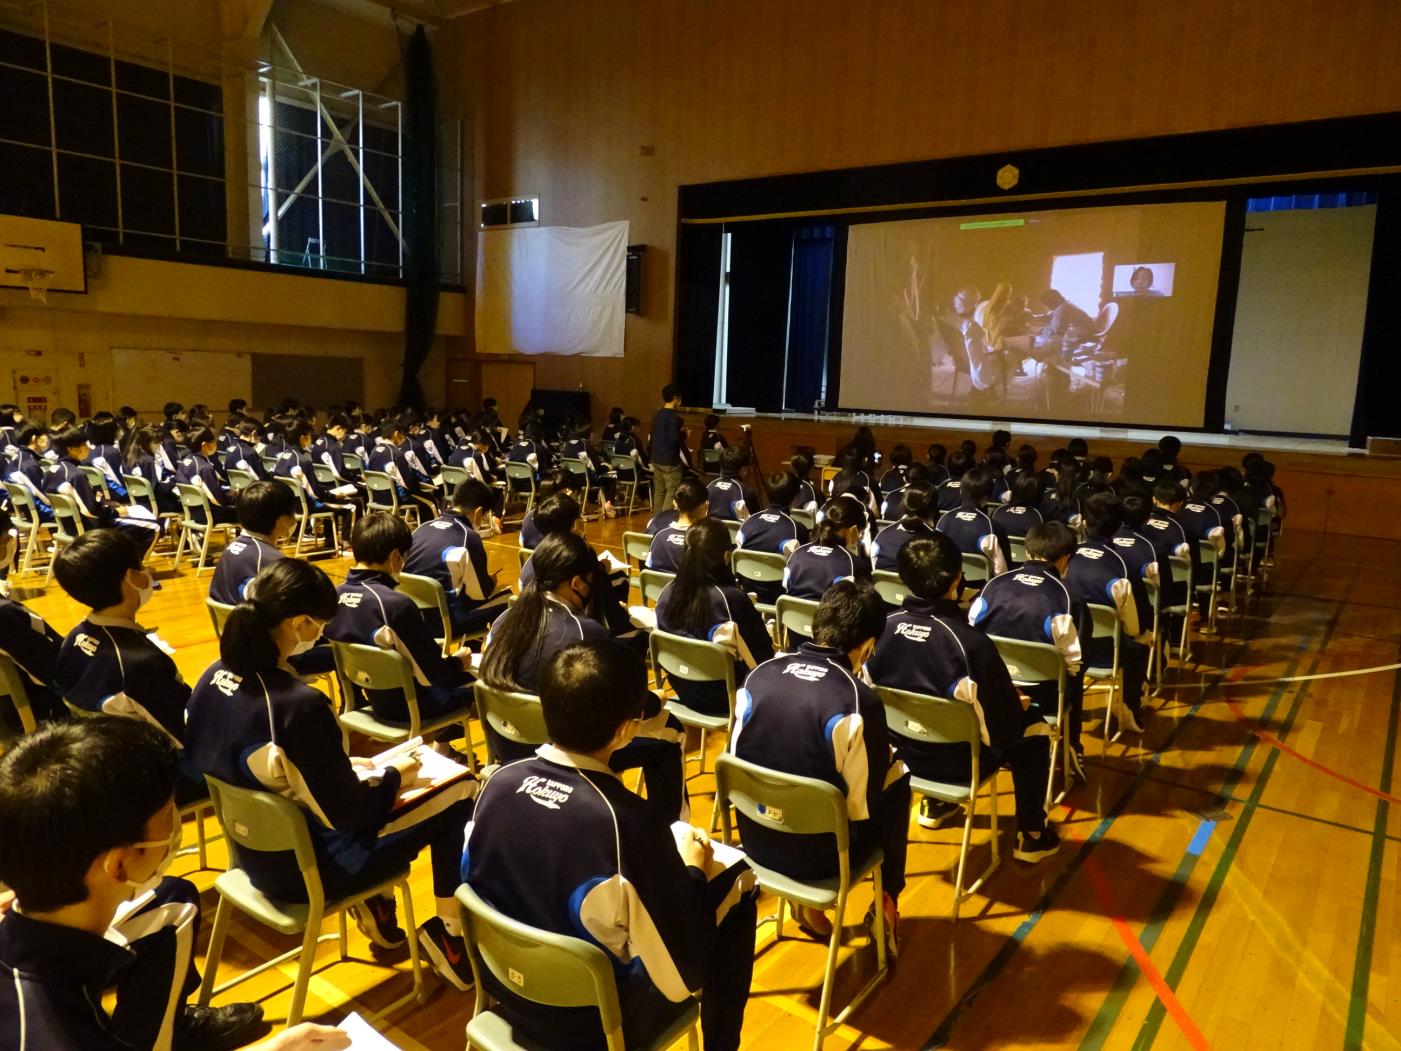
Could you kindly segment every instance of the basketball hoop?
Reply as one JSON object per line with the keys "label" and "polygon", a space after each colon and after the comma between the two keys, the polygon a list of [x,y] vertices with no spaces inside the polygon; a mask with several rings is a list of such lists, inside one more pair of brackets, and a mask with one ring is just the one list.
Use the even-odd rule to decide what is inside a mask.
{"label": "basketball hoop", "polygon": [[49,269],[23,267],[16,271],[21,283],[27,286],[31,299],[47,304],[47,290],[49,286],[49,280],[55,271]]}

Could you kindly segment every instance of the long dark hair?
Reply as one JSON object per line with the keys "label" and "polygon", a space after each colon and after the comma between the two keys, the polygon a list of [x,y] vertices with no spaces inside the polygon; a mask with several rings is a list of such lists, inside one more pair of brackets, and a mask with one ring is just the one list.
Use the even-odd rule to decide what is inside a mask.
{"label": "long dark hair", "polygon": [[816,525],[813,535],[813,542],[824,546],[845,547],[845,540],[842,534],[853,526],[863,526],[865,522],[864,507],[854,499],[843,496],[838,496],[827,503],[823,509],[821,519]]}
{"label": "long dark hair", "polygon": [[158,435],[155,429],[147,425],[142,424],[133,428],[128,435],[121,451],[127,464],[135,464],[140,457],[153,455],[152,449],[158,440]]}
{"label": "long dark hair", "polygon": [[279,665],[280,655],[272,633],[277,625],[294,616],[305,615],[320,621],[330,621],[337,613],[338,599],[334,585],[320,568],[300,559],[284,558],[273,563],[259,573],[248,586],[244,598],[228,616],[220,641],[220,657],[225,666],[237,675],[247,676],[273,670]]}
{"label": "long dark hair", "polygon": [[669,585],[667,601],[668,620],[687,634],[704,638],[712,625],[708,596],[710,587],[733,581],[724,557],[733,547],[728,528],[717,519],[705,518],[693,524],[687,529],[683,551],[675,580]]}
{"label": "long dark hair", "polygon": [[541,646],[547,617],[547,594],[577,576],[590,580],[597,591],[598,558],[586,540],[574,532],[548,534],[534,550],[530,562],[535,576],[522,587],[519,599],[494,623],[481,665],[481,678],[492,687],[516,691],[523,689],[516,677],[516,670],[527,653]]}

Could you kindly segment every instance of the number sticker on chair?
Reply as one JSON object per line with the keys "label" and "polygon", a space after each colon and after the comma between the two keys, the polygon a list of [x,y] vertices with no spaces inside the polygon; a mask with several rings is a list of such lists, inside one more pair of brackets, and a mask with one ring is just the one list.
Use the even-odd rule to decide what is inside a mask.
{"label": "number sticker on chair", "polygon": [[690,672],[690,668],[685,664],[683,663],[679,665],[679,674],[684,675],[688,675]]}
{"label": "number sticker on chair", "polygon": [[511,982],[517,986],[523,988],[525,983],[525,978],[522,973],[513,968],[508,968],[508,977]]}

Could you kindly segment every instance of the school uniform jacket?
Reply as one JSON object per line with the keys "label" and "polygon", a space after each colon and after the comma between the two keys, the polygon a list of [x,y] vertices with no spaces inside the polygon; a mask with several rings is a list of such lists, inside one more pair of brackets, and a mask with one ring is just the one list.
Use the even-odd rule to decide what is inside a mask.
{"label": "school uniform jacket", "polygon": [[786,564],[783,576],[783,590],[789,595],[800,598],[819,600],[828,588],[842,579],[868,579],[871,575],[870,563],[864,554],[854,553],[843,546],[828,545],[811,542],[797,548]]}
{"label": "school uniform jacket", "polygon": [[[990,516],[995,526],[1000,526],[1006,536],[1025,537],[1031,528],[1045,521],[1039,508],[1005,504],[993,511]],[[1010,558],[1010,546],[1008,552]]]}
{"label": "school uniform jacket", "polygon": [[[646,801],[629,790],[606,765],[546,744],[533,757],[503,766],[481,791],[467,835],[462,865],[463,880],[496,909],[521,922],[554,933],[586,938],[604,950],[612,960],[622,1016],[625,1021],[658,993],[678,1004],[700,989],[714,940],[719,910],[704,873],[683,863],[667,820]],[[541,1008],[491,980],[491,992],[502,999],[496,1010],[539,1046],[557,1048],[601,1045],[596,1010]]]}
{"label": "school uniform jacket", "polygon": [[408,458],[403,446],[395,446],[390,442],[381,441],[375,447],[366,463],[367,469],[388,474],[397,486],[399,499],[403,500],[414,494],[431,495],[431,480],[414,466]]}
{"label": "school uniform jacket", "polygon": [[[1073,598],[1082,603],[1109,606],[1117,611],[1124,639],[1142,642],[1146,633],[1151,631],[1151,607],[1141,577],[1133,572],[1112,541],[1092,536],[1078,546],[1070,561],[1064,581]],[[1113,658],[1109,639],[1101,639],[1096,635],[1089,643],[1096,649],[1095,664],[1101,664],[1101,658]]]}
{"label": "school uniform jacket", "polygon": [[244,530],[235,540],[229,543],[219,557],[210,585],[209,598],[216,602],[234,606],[242,601],[248,585],[260,571],[285,556],[276,546]]}
{"label": "school uniform jacket", "polygon": [[445,455],[435,441],[432,435],[426,432],[407,436],[406,442],[410,447],[420,466],[429,474],[436,474],[445,461]]}
{"label": "school uniform jacket", "polygon": [[124,459],[118,447],[108,444],[96,444],[91,446],[87,464],[97,468],[102,474],[112,498],[120,502],[126,502],[127,492],[122,476],[126,469]]}
{"label": "school uniform jacket", "polygon": [[[746,593],[730,577],[708,588],[709,612],[709,627],[701,638],[721,645],[734,652],[737,664],[738,679],[742,681],[744,673],[773,656],[772,641],[765,623]],[[668,583],[656,601],[657,626],[668,633],[697,637],[676,623],[671,610],[671,598],[675,584]]]}
{"label": "school uniform jacket", "polygon": [[710,514],[719,519],[726,520],[744,521],[751,515],[750,502],[752,498],[746,492],[740,482],[733,478],[721,477],[711,481],[707,487]]}
{"label": "school uniform jacket", "polygon": [[1110,539],[1115,550],[1125,562],[1129,569],[1131,576],[1135,576],[1146,585],[1150,583],[1157,587],[1160,580],[1160,568],[1157,562],[1157,553],[1151,541],[1138,530],[1124,526]]}
{"label": "school uniform jacket", "polygon": [[1177,514],[1166,508],[1155,506],[1139,532],[1151,543],[1156,552],[1156,562],[1159,568],[1164,605],[1179,605],[1186,600],[1187,584],[1174,581],[1169,569],[1169,558],[1174,557],[1185,557],[1189,559],[1192,567],[1192,579],[1196,580],[1200,564],[1200,551],[1194,538]]}
{"label": "school uniform jacket", "polygon": [[738,530],[738,547],[754,551],[788,554],[810,540],[809,529],[789,517],[784,508],[777,505],[771,505],[766,509],[748,517]]}
{"label": "school uniform jacket", "polygon": [[11,659],[27,679],[30,686],[49,694],[53,685],[55,668],[63,639],[44,619],[21,603],[8,598],[0,598],[0,652]]}
{"label": "school uniform jacket", "polygon": [[880,519],[887,521],[896,521],[904,515],[904,496],[907,486],[903,485],[897,488],[884,493],[880,509]]}
{"label": "school uniform jacket", "polygon": [[44,481],[44,490],[49,493],[62,493],[73,497],[83,518],[84,529],[116,526],[119,517],[108,501],[99,498],[91,483],[75,461],[66,456],[59,460],[56,470],[46,475]]}
{"label": "school uniform jacket", "polygon": [[1223,492],[1211,498],[1210,503],[1219,513],[1225,528],[1229,551],[1244,544],[1244,529],[1243,508],[1239,501]]}
{"label": "school uniform jacket", "polygon": [[251,473],[257,480],[272,480],[273,474],[265,465],[255,445],[237,438],[224,453],[224,462],[226,467]]}
{"label": "school uniform jacket", "polygon": [[10,482],[23,486],[34,500],[37,509],[42,516],[51,517],[52,509],[45,497],[45,475],[38,456],[34,451],[28,448],[18,448],[15,459],[8,462],[6,477]]}
{"label": "school uniform jacket", "polygon": [[650,535],[655,536],[663,529],[673,526],[679,518],[679,512],[674,509],[665,509],[651,516],[644,530]]}
{"label": "school uniform jacket", "polygon": [[414,532],[411,547],[404,566],[404,572],[434,578],[442,586],[450,601],[455,601],[470,610],[478,607],[493,595],[493,585],[483,541],[464,515],[454,512],[448,512],[419,526]]}
{"label": "school uniform jacket", "polygon": [[650,472],[650,461],[638,441],[637,437],[630,432],[617,437],[615,441],[615,454],[631,457],[634,462],[634,466],[631,470],[631,474],[624,474],[620,471],[620,477],[630,481],[639,476],[639,472]]}
{"label": "school uniform jacket", "polygon": [[1011,549],[1006,535],[987,513],[977,508],[962,507],[945,512],[939,519],[936,528],[950,538],[960,550],[966,553],[980,553],[988,559],[993,574],[1004,573],[1008,567],[1006,553]]}
{"label": "school uniform jacket", "polygon": [[469,442],[463,441],[448,458],[448,465],[462,468],[469,476],[487,485],[491,485],[497,475],[489,455],[479,451]]}
{"label": "school uniform jacket", "polygon": [[902,519],[882,529],[877,535],[871,546],[871,559],[874,570],[898,572],[897,557],[904,545],[917,536],[928,536],[933,534],[934,528],[923,518],[912,517],[907,519]]}
{"label": "school uniform jacket", "polygon": [[312,454],[316,461],[328,467],[339,483],[353,483],[358,480],[359,472],[348,467],[344,460],[344,454],[347,450],[347,446],[329,434],[324,434],[315,440],[312,447]]}
{"label": "school uniform jacket", "polygon": [[660,529],[653,535],[646,561],[646,568],[672,573],[678,572],[684,549],[687,527],[673,524]]}
{"label": "school uniform jacket", "polygon": [[949,511],[962,506],[961,481],[953,479],[948,479],[938,485],[936,489],[936,496],[937,506],[940,511]]}
{"label": "school uniform jacket", "polygon": [[1209,501],[1188,499],[1183,505],[1178,517],[1193,542],[1208,541],[1213,545],[1219,555],[1225,555],[1230,551],[1234,537],[1232,531],[1228,533],[1225,517],[1219,509]]}
{"label": "school uniform jacket", "polygon": [[1081,605],[1074,599],[1054,567],[1043,561],[1028,560],[1022,567],[992,578],[983,588],[970,607],[968,619],[970,624],[991,635],[1055,645],[1065,660],[1071,676],[1079,672],[1082,660],[1078,626],[1084,620]]}
{"label": "school uniform jacket", "polygon": [[896,465],[888,469],[881,477],[879,483],[879,491],[883,497],[904,489],[907,483],[908,466]]}
{"label": "school uniform jacket", "polygon": [[[576,643],[604,640],[610,637],[608,629],[587,615],[574,613],[564,602],[547,593],[544,597],[546,605],[545,623],[535,646],[520,657],[514,669],[515,680],[524,692],[537,693],[540,673],[554,655],[565,648]],[[509,608],[495,623],[493,632],[512,617],[520,615],[520,606],[516,605]],[[493,638],[489,635],[482,652],[489,651]]]}
{"label": "school uniform jacket", "polygon": [[806,480],[800,480],[798,492],[790,506],[791,509],[815,512],[818,505],[816,491],[812,483]]}
{"label": "school uniform jacket", "polygon": [[53,673],[53,685],[61,696],[83,710],[144,719],[164,730],[178,742],[185,740],[185,707],[191,692],[171,657],[152,642],[145,631],[134,622],[91,613],[71,630],[61,646]]}
{"label": "school uniform jacket", "polygon": [[[1022,707],[1008,671],[994,644],[981,632],[970,626],[959,604],[946,598],[931,602],[908,595],[901,609],[887,617],[885,628],[865,669],[874,684],[964,702],[972,706],[978,718],[982,745],[1000,749],[1009,747],[1022,737],[1047,733],[1047,723],[1028,714]],[[898,756],[907,760],[922,758],[938,761],[961,750],[962,745],[934,744],[892,733],[891,738]]]}
{"label": "school uniform jacket", "polygon": [[227,479],[210,459],[196,453],[182,462],[176,474],[177,481],[186,484],[198,486],[208,497],[212,506],[232,508],[233,503],[233,494],[228,485]]}
{"label": "school uniform jacket", "polygon": [[274,475],[279,478],[288,478],[296,481],[304,493],[312,511],[318,511],[330,508],[344,508],[348,506],[332,491],[332,487],[317,479],[313,460],[309,450],[296,449],[279,454],[274,470]]}
{"label": "school uniform jacket", "polygon": [[533,440],[525,438],[521,438],[511,445],[507,458],[511,462],[528,464],[537,474],[541,468],[543,451],[538,443]]}

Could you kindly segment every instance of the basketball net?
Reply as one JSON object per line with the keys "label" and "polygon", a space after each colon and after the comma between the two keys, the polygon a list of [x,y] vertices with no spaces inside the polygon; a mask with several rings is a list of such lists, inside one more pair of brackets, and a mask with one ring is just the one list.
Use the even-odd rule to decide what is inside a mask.
{"label": "basketball net", "polygon": [[21,282],[28,287],[30,298],[42,303],[47,303],[47,290],[53,271],[41,268],[20,268],[17,272]]}

